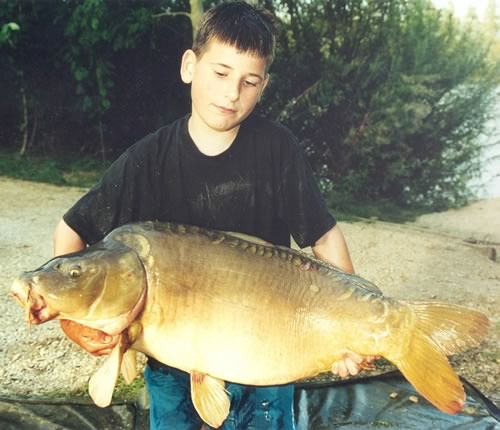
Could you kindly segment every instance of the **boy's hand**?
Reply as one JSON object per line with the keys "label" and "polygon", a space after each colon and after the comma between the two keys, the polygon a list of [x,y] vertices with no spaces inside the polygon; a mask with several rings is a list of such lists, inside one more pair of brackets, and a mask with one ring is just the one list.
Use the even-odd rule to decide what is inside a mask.
{"label": "boy's hand", "polygon": [[349,350],[341,351],[342,358],[339,360],[334,362],[332,365],[331,372],[341,377],[346,377],[350,375],[354,376],[364,369],[370,369],[374,368],[372,362],[381,357],[377,356],[371,356],[361,355]]}
{"label": "boy's hand", "polygon": [[120,335],[111,336],[99,330],[91,328],[69,320],[61,320],[60,323],[62,329],[68,338],[85,350],[93,355],[99,356],[109,354],[117,343]]}

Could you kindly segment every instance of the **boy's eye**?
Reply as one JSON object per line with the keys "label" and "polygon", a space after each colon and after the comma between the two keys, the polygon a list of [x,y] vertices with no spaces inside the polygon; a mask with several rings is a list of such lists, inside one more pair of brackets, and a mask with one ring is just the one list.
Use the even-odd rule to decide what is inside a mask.
{"label": "boy's eye", "polygon": [[224,77],[228,75],[227,74],[223,72],[215,71],[214,72],[215,74],[220,77]]}
{"label": "boy's eye", "polygon": [[257,85],[257,83],[255,82],[249,81],[245,81],[245,83],[247,86],[256,87]]}

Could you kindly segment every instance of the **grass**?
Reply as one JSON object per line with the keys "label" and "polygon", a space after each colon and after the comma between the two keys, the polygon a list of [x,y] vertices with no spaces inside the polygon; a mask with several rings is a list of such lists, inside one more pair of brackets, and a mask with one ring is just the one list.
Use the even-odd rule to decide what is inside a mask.
{"label": "grass", "polygon": [[140,373],[130,384],[126,384],[121,376],[117,383],[117,385],[113,394],[113,398],[116,400],[128,401],[132,401],[136,400],[141,390],[145,388],[145,384],[144,379]]}
{"label": "grass", "polygon": [[[93,404],[88,392],[88,386],[85,386],[74,389],[58,389],[39,396],[35,395],[23,395],[15,397],[18,400],[27,400],[29,399],[49,402],[52,401],[57,402],[69,399],[72,401]],[[117,384],[113,392],[113,402],[133,402],[137,400],[141,392],[145,387],[145,383],[141,373],[139,374],[132,383],[127,385],[124,381],[122,377],[119,377]]]}
{"label": "grass", "polygon": [[96,183],[106,168],[109,166],[110,162],[102,162],[86,156],[79,157],[74,155],[63,154],[57,157],[41,155],[35,155],[29,154],[22,157],[12,150],[0,149],[0,176],[4,176],[12,178],[53,184],[88,188]]}
{"label": "grass", "polygon": [[418,207],[402,207],[389,200],[381,200],[377,202],[353,202],[345,201],[340,204],[336,204],[330,205],[332,213],[338,221],[349,222],[362,221],[375,221],[379,220],[397,223],[414,222],[419,215],[435,211],[430,208]]}

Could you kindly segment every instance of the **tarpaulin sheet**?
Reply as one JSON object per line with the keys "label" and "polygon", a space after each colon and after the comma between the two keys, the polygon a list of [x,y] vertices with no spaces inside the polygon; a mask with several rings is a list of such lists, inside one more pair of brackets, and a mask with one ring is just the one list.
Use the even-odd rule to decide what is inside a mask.
{"label": "tarpaulin sheet", "polygon": [[330,429],[355,430],[381,428],[406,429],[427,429],[431,430],[458,429],[477,430],[500,429],[500,414],[497,407],[466,380],[462,379],[467,395],[467,399],[462,412],[453,416],[441,412],[418,395],[414,389],[398,371],[379,376],[343,382],[328,383],[321,386],[298,385],[296,390],[295,409],[298,430],[311,429]]}
{"label": "tarpaulin sheet", "polygon": [[[467,394],[467,400],[463,411],[454,417],[440,412],[420,397],[398,372],[388,374],[360,379],[322,384],[315,383],[297,384],[295,399],[295,413],[298,430],[313,429],[357,429],[389,428],[400,429],[446,429],[481,430],[500,429],[500,416],[498,408],[463,379]],[[110,407],[101,409],[88,402],[69,399],[62,400],[1,398],[0,403],[0,430],[144,430],[148,428],[148,411],[140,408],[133,403],[114,403]],[[417,404],[410,400],[410,396],[418,396]]]}

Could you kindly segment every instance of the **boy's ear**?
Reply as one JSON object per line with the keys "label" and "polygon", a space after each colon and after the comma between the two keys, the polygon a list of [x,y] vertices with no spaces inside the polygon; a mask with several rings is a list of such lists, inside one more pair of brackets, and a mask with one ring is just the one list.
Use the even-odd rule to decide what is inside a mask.
{"label": "boy's ear", "polygon": [[185,51],[182,57],[181,64],[180,72],[182,81],[187,84],[190,84],[192,81],[194,73],[194,67],[197,61],[196,54],[190,49]]}

